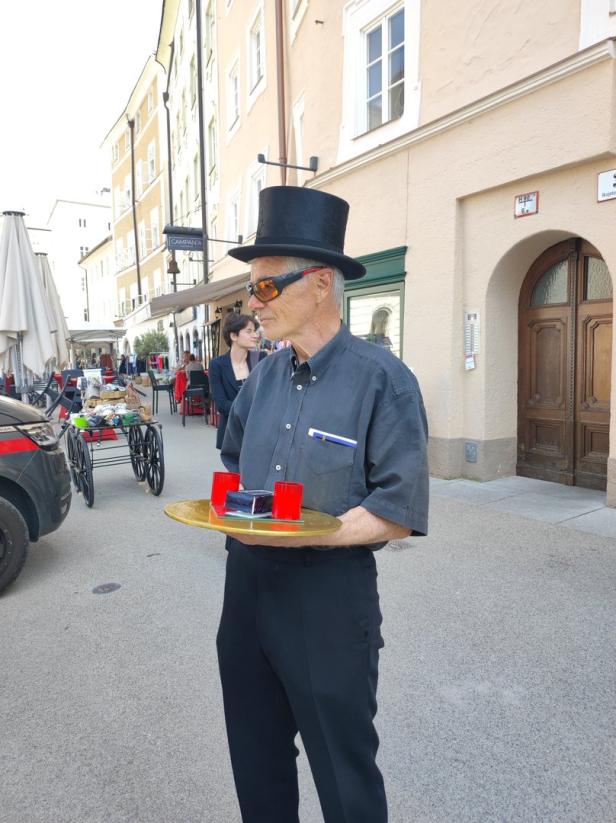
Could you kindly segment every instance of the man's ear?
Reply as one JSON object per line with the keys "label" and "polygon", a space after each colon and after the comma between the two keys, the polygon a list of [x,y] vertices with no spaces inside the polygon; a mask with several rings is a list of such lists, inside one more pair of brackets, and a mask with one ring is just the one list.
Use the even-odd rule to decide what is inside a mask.
{"label": "man's ear", "polygon": [[319,300],[322,300],[331,293],[333,286],[334,272],[329,268],[324,268],[315,272],[315,283],[317,287],[317,292]]}

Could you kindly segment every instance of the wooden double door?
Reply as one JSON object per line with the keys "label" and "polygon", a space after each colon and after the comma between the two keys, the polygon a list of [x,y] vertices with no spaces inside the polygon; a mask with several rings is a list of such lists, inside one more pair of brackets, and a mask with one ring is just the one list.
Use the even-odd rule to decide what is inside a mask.
{"label": "wooden double door", "polygon": [[519,307],[518,453],[517,473],[524,476],[597,489],[606,489],[609,441],[612,335],[612,281],[606,265],[598,251],[585,241],[575,239],[560,243],[544,252],[531,267],[521,288]]}

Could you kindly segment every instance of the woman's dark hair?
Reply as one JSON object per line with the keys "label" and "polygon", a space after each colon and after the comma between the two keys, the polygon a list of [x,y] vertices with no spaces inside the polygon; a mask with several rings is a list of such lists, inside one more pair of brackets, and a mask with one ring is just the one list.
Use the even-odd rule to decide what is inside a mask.
{"label": "woman's dark hair", "polygon": [[223,329],[223,337],[228,347],[231,348],[232,342],[231,333],[237,334],[251,323],[257,328],[257,321],[253,317],[249,315],[230,313],[226,317]]}

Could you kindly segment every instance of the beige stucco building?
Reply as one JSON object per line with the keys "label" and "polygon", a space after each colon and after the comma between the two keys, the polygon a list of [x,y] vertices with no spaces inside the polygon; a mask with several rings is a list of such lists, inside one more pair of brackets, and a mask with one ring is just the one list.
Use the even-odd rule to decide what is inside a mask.
{"label": "beige stucco building", "polygon": [[[279,168],[258,163],[256,154],[306,167],[317,156],[318,172],[288,170],[285,182],[319,188],[344,197],[352,204],[346,251],[365,260],[369,275],[348,289],[343,313],[352,330],[387,345],[410,365],[420,379],[429,415],[431,471],[438,476],[486,479],[518,473],[561,482],[607,488],[609,503],[616,503],[616,427],[613,423],[612,272],[616,271],[616,124],[614,120],[616,5],[612,0],[502,0],[432,3],[409,0],[285,0],[281,3],[204,0],[204,15],[213,15],[215,49],[209,59],[218,79],[217,135],[209,150],[209,174],[215,164],[217,185],[212,233],[231,239],[239,230],[249,244],[254,232],[259,188],[283,182]],[[224,256],[225,246],[210,244],[212,280],[247,275],[242,264]],[[276,12],[282,9],[283,43],[276,44]],[[243,297],[240,290],[227,296],[229,306]]]}
{"label": "beige stucco building", "polygon": [[110,150],[113,209],[112,231],[117,303],[115,310],[117,321],[122,323],[127,333],[121,346],[126,353],[132,351],[135,337],[151,329],[163,330],[164,320],[150,320],[146,309],[149,300],[166,290],[166,259],[162,230],[168,215],[166,191],[166,162],[167,152],[165,118],[162,96],[163,73],[159,64],[150,56],[131,93],[126,107],[107,135],[103,145]]}

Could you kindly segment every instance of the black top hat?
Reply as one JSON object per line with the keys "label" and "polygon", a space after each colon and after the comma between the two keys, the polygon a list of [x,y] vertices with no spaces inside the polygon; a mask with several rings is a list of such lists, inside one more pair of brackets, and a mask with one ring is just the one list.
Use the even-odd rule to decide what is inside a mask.
{"label": "black top hat", "polygon": [[254,245],[236,247],[229,250],[230,256],[243,261],[249,261],[255,258],[269,256],[287,256],[305,258],[330,264],[341,270],[345,278],[350,280],[363,277],[367,271],[363,265],[343,253],[345,230],[350,205],[343,199],[317,190],[290,186],[273,186],[260,191],[258,225]]}

